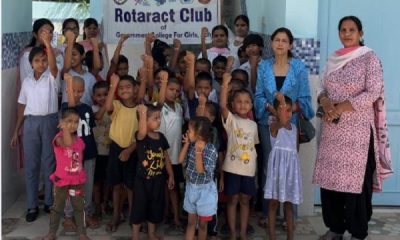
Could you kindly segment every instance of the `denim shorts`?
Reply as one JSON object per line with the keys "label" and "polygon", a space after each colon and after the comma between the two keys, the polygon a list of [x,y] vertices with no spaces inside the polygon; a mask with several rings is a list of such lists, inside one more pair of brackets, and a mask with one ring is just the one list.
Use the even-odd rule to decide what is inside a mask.
{"label": "denim shorts", "polygon": [[217,210],[217,203],[218,199],[217,190],[215,182],[212,181],[206,184],[194,184],[187,182],[185,195],[184,202],[184,210],[191,214],[196,214],[201,217],[209,217],[216,214]]}

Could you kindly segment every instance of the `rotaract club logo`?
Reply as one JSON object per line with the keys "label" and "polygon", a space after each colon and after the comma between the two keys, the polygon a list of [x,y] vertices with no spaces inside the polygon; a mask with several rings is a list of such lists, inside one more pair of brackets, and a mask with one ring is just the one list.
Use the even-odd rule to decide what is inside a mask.
{"label": "rotaract club logo", "polygon": [[114,0],[114,2],[118,5],[122,5],[128,1],[129,0]]}

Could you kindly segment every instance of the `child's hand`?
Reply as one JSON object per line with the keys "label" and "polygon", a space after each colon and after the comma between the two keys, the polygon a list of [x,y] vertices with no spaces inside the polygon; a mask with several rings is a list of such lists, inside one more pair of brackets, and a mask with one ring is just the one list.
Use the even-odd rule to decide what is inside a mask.
{"label": "child's hand", "polygon": [[126,149],[122,150],[119,156],[120,161],[124,162],[128,161],[129,158],[131,154],[131,151],[129,149]]}
{"label": "child's hand", "polygon": [[173,176],[169,176],[168,179],[168,187],[170,190],[174,188],[175,184]]}
{"label": "child's hand", "polygon": [[167,84],[168,82],[168,73],[166,71],[163,70],[159,72],[160,76],[159,74],[160,78],[160,83],[163,84]]}
{"label": "child's hand", "polygon": [[198,98],[199,104],[199,106],[205,106],[207,101],[207,99],[205,95],[204,94],[200,94]]}
{"label": "child's hand", "polygon": [[205,40],[208,35],[208,28],[206,27],[202,27],[201,32],[201,40],[204,41],[205,41]]}
{"label": "child's hand", "polygon": [[283,94],[279,92],[276,92],[275,97],[279,102],[280,103],[280,107],[281,106],[287,105],[285,103],[285,98]]}
{"label": "child's hand", "polygon": [[232,77],[231,74],[226,72],[226,73],[223,74],[223,81],[222,85],[225,87],[228,87],[230,82],[231,82]]}
{"label": "child's hand", "polygon": [[67,43],[71,43],[70,44],[75,42],[76,36],[74,32],[70,30],[66,30],[68,31],[65,31],[64,36],[65,34],[66,41]]}
{"label": "child's hand", "polygon": [[145,40],[147,43],[151,43],[155,41],[156,37],[155,37],[154,33],[149,33],[147,34],[146,35]]}
{"label": "child's hand", "polygon": [[181,48],[181,41],[178,39],[174,39],[173,42],[173,46],[174,50],[179,51]]}
{"label": "child's hand", "polygon": [[110,80],[110,87],[114,88],[115,89],[116,89],[120,80],[119,76],[118,75],[114,73],[114,74],[111,75]]}
{"label": "child's hand", "polygon": [[147,107],[145,105],[141,104],[137,107],[137,110],[141,116],[145,116],[147,112]]}
{"label": "child's hand", "polygon": [[18,132],[14,132],[14,133],[12,137],[10,145],[12,149],[15,149],[19,141],[18,139],[19,135],[18,137]]}
{"label": "child's hand", "polygon": [[233,56],[229,56],[227,59],[226,72],[231,72],[235,59]]}
{"label": "child's hand", "polygon": [[257,67],[259,62],[259,56],[255,55],[250,55],[248,59],[249,62],[251,67]]}
{"label": "child's hand", "polygon": [[94,50],[95,48],[99,49],[99,41],[97,37],[92,37],[91,39],[90,37],[90,42]]}
{"label": "child's hand", "polygon": [[182,139],[183,137],[182,142],[182,143],[187,144],[191,143],[190,142],[190,140],[188,136],[188,131],[183,135]]}
{"label": "child's hand", "polygon": [[195,60],[195,56],[192,52],[188,51],[186,51],[186,56],[184,58],[185,62],[187,66],[194,66]]}
{"label": "child's hand", "polygon": [[122,44],[129,38],[129,34],[121,34],[120,37],[118,44]]}
{"label": "child's hand", "polygon": [[72,131],[73,127],[73,123],[69,123],[64,121],[60,121],[59,125],[58,123],[58,128],[62,130],[64,131],[62,132],[70,132],[71,129]]}
{"label": "child's hand", "polygon": [[40,37],[40,38],[43,42],[46,47],[49,47],[52,39],[52,35],[51,35],[49,30],[45,29],[41,32]]}
{"label": "child's hand", "polygon": [[152,71],[153,67],[154,61],[152,56],[144,54],[144,55],[141,56],[141,58],[143,62],[143,66],[147,69],[149,70],[150,68]]}
{"label": "child's hand", "polygon": [[147,81],[147,70],[143,65],[139,70],[139,75],[140,81]]}
{"label": "child's hand", "polygon": [[198,152],[202,152],[205,147],[206,143],[205,141],[201,140],[197,140],[195,144],[195,151]]}
{"label": "child's hand", "polygon": [[64,73],[64,77],[63,75],[64,81],[65,81],[67,86],[72,86],[73,82],[73,76],[68,73]]}

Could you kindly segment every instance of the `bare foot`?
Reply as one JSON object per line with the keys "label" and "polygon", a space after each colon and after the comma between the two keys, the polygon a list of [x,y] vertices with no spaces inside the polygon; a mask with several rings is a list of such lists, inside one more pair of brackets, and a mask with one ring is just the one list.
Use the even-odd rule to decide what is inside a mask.
{"label": "bare foot", "polygon": [[55,240],[56,239],[56,235],[53,233],[49,233],[49,234],[42,238],[42,240]]}
{"label": "bare foot", "polygon": [[79,240],[91,240],[86,234],[82,234],[79,236]]}

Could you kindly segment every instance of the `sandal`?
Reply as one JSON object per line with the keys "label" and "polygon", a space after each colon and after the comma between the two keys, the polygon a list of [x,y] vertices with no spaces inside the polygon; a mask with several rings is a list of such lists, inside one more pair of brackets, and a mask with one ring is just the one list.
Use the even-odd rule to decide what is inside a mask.
{"label": "sandal", "polygon": [[100,227],[99,223],[95,218],[91,217],[87,217],[86,220],[86,225],[87,227],[92,229],[96,229]]}
{"label": "sandal", "polygon": [[116,232],[120,223],[120,221],[118,220],[111,220],[106,226],[106,231],[109,232]]}
{"label": "sandal", "polygon": [[75,232],[77,231],[77,227],[74,220],[72,219],[74,218],[68,218],[66,217],[63,223],[63,227],[66,232]]}

